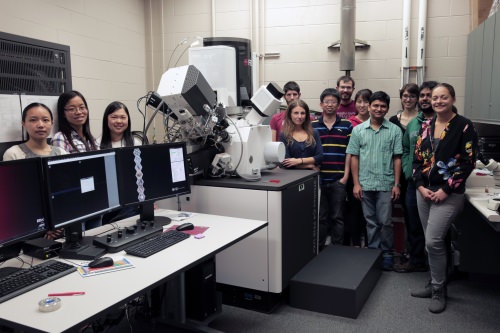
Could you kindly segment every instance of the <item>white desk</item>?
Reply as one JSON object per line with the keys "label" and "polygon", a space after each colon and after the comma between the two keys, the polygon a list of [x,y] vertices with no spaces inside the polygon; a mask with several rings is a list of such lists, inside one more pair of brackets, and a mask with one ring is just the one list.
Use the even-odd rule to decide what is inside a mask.
{"label": "white desk", "polygon": [[[142,294],[151,288],[160,284],[169,278],[183,272],[255,232],[267,226],[267,221],[262,221],[203,214],[196,214],[188,220],[196,225],[210,227],[204,233],[206,238],[198,239],[192,237],[148,258],[141,258],[128,256],[123,252],[112,255],[123,255],[131,260],[136,268],[84,278],[75,272],[64,277],[0,304],[0,324],[25,331],[42,332],[60,332],[80,327],[109,308],[126,302]],[[38,311],[38,301],[46,297],[48,293],[61,292],[67,291],[84,291],[87,295],[79,296],[62,297],[62,307],[55,312],[43,313]],[[135,223],[136,218],[131,218],[120,222],[124,225],[130,225]],[[162,210],[155,211],[156,215],[165,215],[169,211]],[[111,228],[109,224],[99,229]]]}

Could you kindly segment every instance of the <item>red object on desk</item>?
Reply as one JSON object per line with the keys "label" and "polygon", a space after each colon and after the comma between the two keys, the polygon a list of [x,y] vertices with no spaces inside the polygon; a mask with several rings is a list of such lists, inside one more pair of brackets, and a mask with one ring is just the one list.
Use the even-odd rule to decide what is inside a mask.
{"label": "red object on desk", "polygon": [[[194,229],[190,230],[185,230],[181,232],[183,232],[190,235],[195,235],[204,233],[208,228],[209,227],[198,226],[194,226]],[[167,230],[164,231],[172,230],[175,230],[180,224],[176,225],[174,225],[170,226]]]}
{"label": "red object on desk", "polygon": [[85,295],[85,292],[64,292],[60,293],[52,293],[48,294],[49,297],[66,296],[76,296]]}
{"label": "red object on desk", "polygon": [[280,180],[278,179],[272,179],[270,180],[269,181],[269,182],[274,183],[280,183]]}

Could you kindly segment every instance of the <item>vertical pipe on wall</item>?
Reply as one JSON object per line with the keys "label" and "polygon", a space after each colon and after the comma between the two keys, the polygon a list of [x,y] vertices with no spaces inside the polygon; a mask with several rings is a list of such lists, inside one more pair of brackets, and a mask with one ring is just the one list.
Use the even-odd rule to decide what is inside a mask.
{"label": "vertical pipe on wall", "polygon": [[409,82],[409,64],[410,42],[409,38],[410,32],[411,5],[411,0],[404,0],[403,5],[403,20],[402,49],[402,53],[401,76],[401,87],[402,87]]}
{"label": "vertical pipe on wall", "polygon": [[425,52],[426,30],[427,3],[427,0],[419,0],[419,23],[418,30],[417,63],[417,83],[419,86],[423,83],[425,75]]}
{"label": "vertical pipe on wall", "polygon": [[259,71],[260,64],[259,57],[261,48],[260,41],[259,8],[259,0],[249,0],[251,8],[251,29],[252,37],[251,39],[253,47],[252,56],[252,72],[253,92],[257,91],[258,87],[260,86]]}
{"label": "vertical pipe on wall", "polygon": [[356,21],[355,12],[356,5],[355,4],[355,0],[342,0],[341,5],[341,18],[340,22],[341,24],[340,57],[340,61],[339,63],[341,71],[346,71],[346,75],[350,75],[349,72],[355,69],[355,25]]}
{"label": "vertical pipe on wall", "polygon": [[261,50],[263,55],[259,54],[259,64],[260,62],[259,71],[259,82],[266,82],[265,75],[265,60],[264,53],[265,55],[266,38],[265,40],[266,34],[265,26],[266,14],[266,0],[256,0],[260,2],[259,3],[259,33],[261,36],[260,41],[261,39]]}
{"label": "vertical pipe on wall", "polygon": [[212,0],[212,36],[210,37],[216,37],[216,0]]}
{"label": "vertical pipe on wall", "polygon": [[[161,43],[163,52],[164,52],[165,48],[164,39],[165,41],[164,35],[165,31],[164,22],[164,3],[165,2],[161,1]],[[165,63],[165,58],[166,58],[163,53],[161,57],[162,61],[162,69],[163,71],[166,70]]]}

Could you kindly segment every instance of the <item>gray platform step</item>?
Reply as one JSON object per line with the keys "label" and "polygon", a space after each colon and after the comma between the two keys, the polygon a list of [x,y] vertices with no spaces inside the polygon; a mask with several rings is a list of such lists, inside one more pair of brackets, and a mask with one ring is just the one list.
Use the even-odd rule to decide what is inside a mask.
{"label": "gray platform step", "polygon": [[382,251],[375,249],[357,248],[342,246],[328,246],[290,280],[290,305],[302,309],[323,313],[352,318],[356,318],[377,282],[381,274]]}

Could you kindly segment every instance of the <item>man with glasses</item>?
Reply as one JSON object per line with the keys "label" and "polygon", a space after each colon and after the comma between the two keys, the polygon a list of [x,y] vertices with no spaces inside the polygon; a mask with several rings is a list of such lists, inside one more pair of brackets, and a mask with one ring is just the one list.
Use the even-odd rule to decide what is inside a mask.
{"label": "man with glasses", "polygon": [[346,195],[346,185],[349,175],[349,159],[346,159],[346,151],[349,141],[352,129],[352,124],[346,119],[341,118],[337,113],[338,108],[341,100],[341,96],[337,90],[332,88],[326,88],[320,96],[320,106],[323,112],[321,116],[317,120],[312,122],[313,127],[317,130],[320,136],[323,150],[323,161],[320,167],[321,192],[320,201],[319,232],[319,241],[320,249],[324,248],[328,234],[330,235],[332,244],[342,244],[344,232],[344,211]]}
{"label": "man with glasses", "polygon": [[357,114],[355,105],[355,101],[351,98],[353,93],[355,89],[355,83],[352,77],[348,76],[341,76],[337,81],[337,86],[336,88],[340,94],[341,99],[339,107],[337,113],[341,118],[346,119],[352,116]]}

